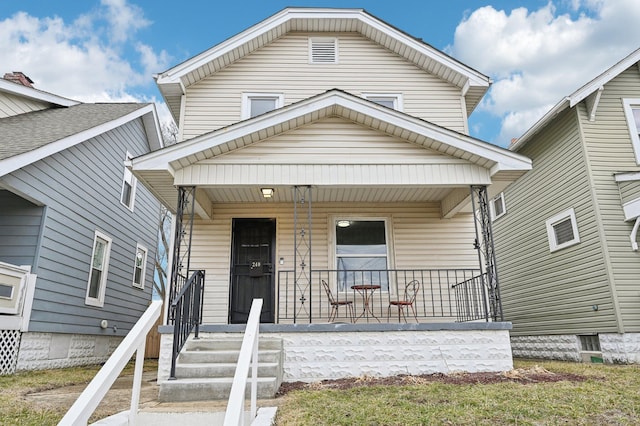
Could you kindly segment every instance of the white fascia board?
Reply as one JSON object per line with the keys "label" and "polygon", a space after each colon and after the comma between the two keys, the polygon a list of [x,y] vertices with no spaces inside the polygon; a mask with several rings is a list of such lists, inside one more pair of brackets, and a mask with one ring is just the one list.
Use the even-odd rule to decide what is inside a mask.
{"label": "white fascia board", "polygon": [[105,123],[56,141],[47,144],[34,150],[13,156],[0,161],[0,177],[33,163],[47,157],[76,145],[120,126],[143,115],[153,111],[153,105],[151,104],[109,122]]}
{"label": "white fascia board", "polygon": [[640,180],[640,172],[627,172],[625,173],[618,173],[614,174],[614,178],[616,182],[623,182],[636,181]]}
{"label": "white fascia board", "polygon": [[149,140],[149,145],[152,150],[160,149],[164,147],[164,142],[155,104],[152,103],[142,109],[149,111],[143,113],[142,117],[148,140]]}
{"label": "white fascia board", "polygon": [[623,206],[622,205],[625,217],[625,221],[629,221],[640,217],[640,198],[624,203]]}
{"label": "white fascia board", "polygon": [[31,99],[67,107],[80,104],[80,102],[36,89],[2,79],[0,79],[0,90],[9,93]]}
{"label": "white fascia board", "polygon": [[160,152],[151,153],[133,160],[133,170],[160,170],[167,169],[169,163],[244,136],[279,124],[319,110],[337,105],[382,121],[481,157],[499,164],[498,170],[531,170],[531,160],[521,155],[471,137],[432,124],[402,113],[379,106],[368,101],[342,92],[331,91],[300,104],[295,104],[208,134],[166,148]]}
{"label": "white fascia board", "polygon": [[586,84],[569,96],[570,100],[570,107],[574,106],[614,78],[627,69],[640,61],[640,48],[639,48],[595,78]]}
{"label": "white fascia board", "polygon": [[452,70],[466,77],[470,85],[489,88],[490,78],[467,66],[438,50],[403,33],[360,9],[322,9],[288,8],[276,14],[223,42],[159,75],[156,81],[158,85],[179,82],[182,76],[206,64],[215,58],[223,55],[253,39],[293,19],[355,19],[376,30],[384,33],[426,56],[436,60]]}

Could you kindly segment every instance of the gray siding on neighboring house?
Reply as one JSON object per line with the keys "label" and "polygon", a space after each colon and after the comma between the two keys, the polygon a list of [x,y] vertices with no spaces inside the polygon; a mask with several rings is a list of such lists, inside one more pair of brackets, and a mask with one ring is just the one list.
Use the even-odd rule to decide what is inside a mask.
{"label": "gray siding on neighboring house", "polygon": [[44,211],[44,207],[36,205],[6,190],[0,190],[0,261],[19,266],[28,265],[34,268],[36,264],[36,257]]}
{"label": "gray siding on neighboring house", "polygon": [[[133,213],[120,203],[120,197],[126,151],[135,157],[148,151],[145,132],[140,118],[122,126],[32,164],[3,178],[10,185],[47,205],[47,214],[37,270],[38,276],[29,331],[124,335],[146,308],[151,297],[152,279],[159,211],[159,204],[142,184],[138,184]],[[85,300],[95,230],[101,231],[113,239],[112,244],[104,306],[100,308],[86,305]],[[134,288],[132,283],[136,242],[148,248],[145,290]],[[99,324],[101,319],[107,319],[111,327],[107,330],[101,330]],[[111,328],[114,324],[117,328],[116,334]]]}
{"label": "gray siding on neighboring house", "polygon": [[625,181],[623,182],[619,182],[618,186],[620,198],[620,203],[623,204],[634,200],[640,197],[640,181]]}
{"label": "gray siding on neighboring house", "polygon": [[[575,109],[562,112],[550,126],[533,137],[519,152],[533,159],[533,169],[505,190],[506,214],[493,223],[497,260],[505,319],[513,323],[513,335],[552,334],[565,334],[618,331],[607,272],[600,242],[584,154]],[[545,222],[551,217],[569,208],[574,208],[581,243],[550,253]],[[598,305],[597,312],[592,309],[592,305]]]}
{"label": "gray siding on neighboring house", "polygon": [[24,113],[41,110],[49,107],[49,104],[44,102],[26,98],[24,97],[2,92],[0,92],[0,118],[12,116]]}
{"label": "gray siding on neighboring house", "polygon": [[[605,85],[600,100],[595,121],[589,122],[584,106],[580,103],[579,114],[590,166],[597,207],[599,211],[604,250],[609,261],[612,280],[612,288],[617,298],[622,321],[621,332],[640,332],[640,252],[632,251],[629,238],[633,227],[633,221],[625,222],[621,199],[621,193],[613,175],[620,172],[638,172],[640,168],[636,162],[629,131],[623,108],[623,98],[640,98],[640,73],[635,65]],[[629,199],[640,198],[640,192],[637,182],[628,182],[625,186],[624,196]]]}

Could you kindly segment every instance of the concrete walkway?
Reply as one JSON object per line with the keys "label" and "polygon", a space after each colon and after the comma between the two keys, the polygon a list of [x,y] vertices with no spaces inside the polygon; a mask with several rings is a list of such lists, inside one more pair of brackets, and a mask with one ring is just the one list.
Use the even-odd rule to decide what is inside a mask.
{"label": "concrete walkway", "polygon": [[[158,401],[158,393],[159,387],[156,382],[157,372],[144,372],[143,376],[140,399],[138,425],[150,425],[157,426],[181,424],[192,426],[221,424],[228,401],[164,402]],[[133,376],[119,377],[96,410],[93,418],[105,419],[94,424],[101,425],[119,425],[126,424],[126,418],[122,414],[114,416],[110,420],[106,420],[109,416],[129,411]],[[62,409],[66,412],[79,396],[87,385],[83,384],[57,388],[29,394],[25,397],[30,403],[40,408],[58,411]],[[281,400],[277,399],[258,400],[257,405],[259,409],[264,408],[277,407]],[[271,424],[272,419],[275,414],[275,410],[262,410],[259,414],[270,415],[267,420],[264,416],[261,423],[253,422],[254,425],[266,426]]]}

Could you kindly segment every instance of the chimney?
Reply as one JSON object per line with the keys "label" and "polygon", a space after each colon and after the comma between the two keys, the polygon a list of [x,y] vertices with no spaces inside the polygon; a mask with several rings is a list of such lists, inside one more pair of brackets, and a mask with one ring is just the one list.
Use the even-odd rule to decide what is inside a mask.
{"label": "chimney", "polygon": [[19,71],[15,71],[12,73],[5,73],[4,77],[2,77],[6,80],[11,81],[15,83],[23,85],[27,87],[33,87],[33,83],[34,83],[30,78],[23,73]]}

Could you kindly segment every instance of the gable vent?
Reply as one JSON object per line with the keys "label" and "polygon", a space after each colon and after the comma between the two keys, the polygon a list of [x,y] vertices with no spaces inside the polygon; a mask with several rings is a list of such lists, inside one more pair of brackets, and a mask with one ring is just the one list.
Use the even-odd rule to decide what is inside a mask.
{"label": "gable vent", "polygon": [[309,38],[310,52],[310,63],[337,63],[337,38]]}

